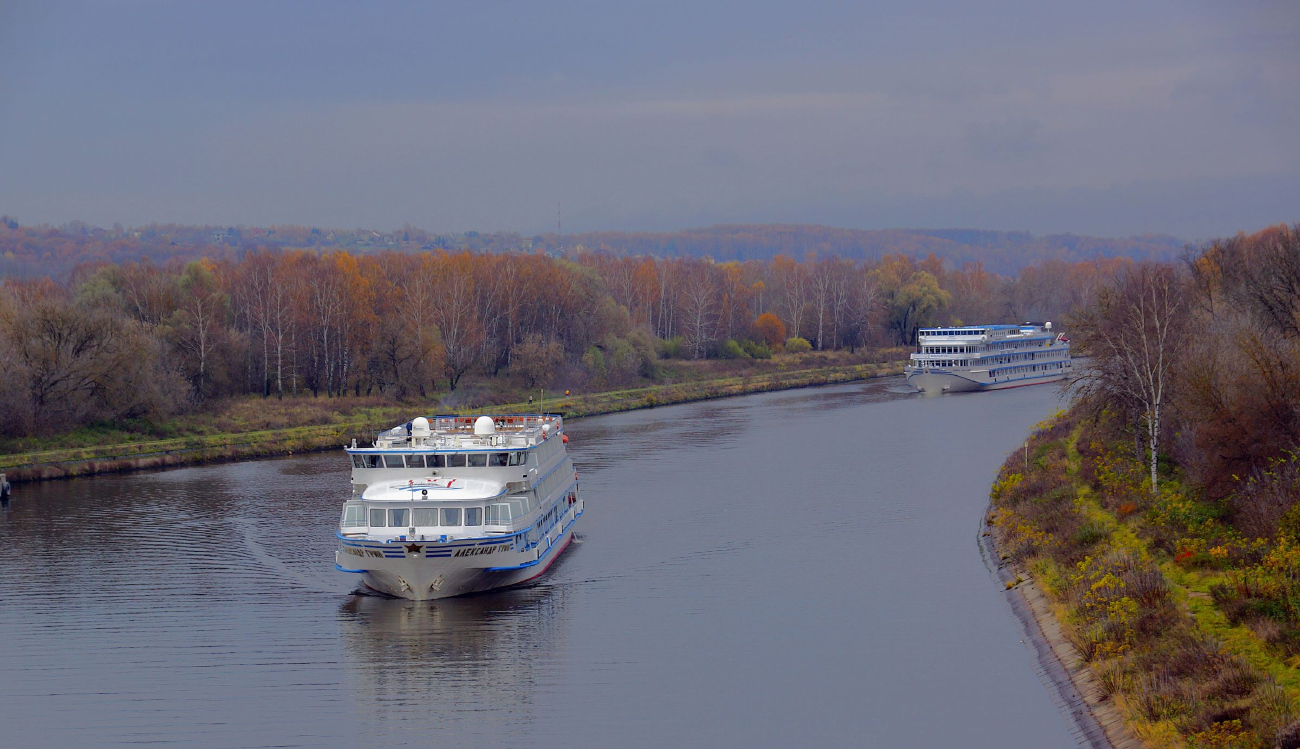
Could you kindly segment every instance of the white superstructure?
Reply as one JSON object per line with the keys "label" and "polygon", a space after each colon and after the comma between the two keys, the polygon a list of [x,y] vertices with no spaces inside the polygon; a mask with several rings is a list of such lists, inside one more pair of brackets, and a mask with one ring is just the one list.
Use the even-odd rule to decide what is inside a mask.
{"label": "white superstructure", "polygon": [[575,468],[567,454],[562,416],[534,414],[469,417],[452,416],[420,417],[380,434],[372,447],[345,447],[352,464],[353,497],[344,503],[338,534],[337,569],[362,575],[366,586],[391,595],[418,600],[441,598],[519,584],[541,575],[572,540],[573,525],[583,512]]}
{"label": "white superstructure", "polygon": [[911,362],[905,369],[907,382],[922,392],[951,392],[998,389],[1062,380],[1069,372],[1071,365],[1068,338],[1052,332],[1050,322],[1043,325],[984,325],[941,328],[923,328],[918,331],[918,351],[910,356]]}

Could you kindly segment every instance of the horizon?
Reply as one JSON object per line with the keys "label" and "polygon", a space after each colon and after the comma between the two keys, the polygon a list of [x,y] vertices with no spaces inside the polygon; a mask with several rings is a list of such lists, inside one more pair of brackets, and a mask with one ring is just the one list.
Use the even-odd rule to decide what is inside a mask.
{"label": "horizon", "polygon": [[[1015,228],[988,229],[969,226],[894,226],[866,229],[828,224],[751,222],[747,223],[722,223],[655,230],[602,229],[565,231],[563,237],[597,234],[676,234],[750,228],[790,228],[883,233],[889,232],[927,234],[953,232],[972,232],[1013,235],[1022,234],[1041,239],[1057,236],[1073,236],[1103,239],[1163,239],[1194,244],[1214,238],[1187,239],[1176,235],[1158,232],[1123,235],[1082,234],[1075,232],[1036,232]],[[246,229],[265,230],[280,227],[295,227],[337,232],[375,231],[383,233],[395,233],[407,230],[421,231],[434,236],[463,236],[469,234],[489,236],[517,235],[526,239],[558,236],[554,229],[529,233],[506,229],[469,229],[458,231],[441,231],[407,222],[399,226],[334,226],[275,222],[264,224],[188,223],[173,221],[153,221],[137,224],[125,224],[119,221],[106,225],[74,218],[60,223],[22,221],[22,217],[0,212],[4,217],[17,222],[20,228],[47,227],[62,231],[81,225],[92,230],[127,231],[169,226],[196,229]],[[1290,223],[1286,221],[1277,221],[1272,224],[1240,230],[1248,234],[1276,225]]]}
{"label": "horizon", "polygon": [[1194,242],[1294,220],[1300,185],[1300,22],[1289,3],[1103,5],[1052,8],[934,2],[901,8],[885,4],[765,9],[724,2],[593,9],[578,3],[501,8],[403,4],[357,7],[342,3],[180,5],[146,0],[113,8],[90,3],[8,5],[0,9],[0,154],[0,211],[29,224],[270,226],[401,228],[406,223],[439,233],[540,233],[667,232],[724,225],[815,225],[868,231],[931,227],[1108,237],[1167,235]]}

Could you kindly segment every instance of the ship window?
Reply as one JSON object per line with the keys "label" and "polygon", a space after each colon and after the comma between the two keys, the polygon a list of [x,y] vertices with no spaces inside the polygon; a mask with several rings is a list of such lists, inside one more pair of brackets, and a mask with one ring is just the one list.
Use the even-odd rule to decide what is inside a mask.
{"label": "ship window", "polygon": [[359,502],[346,502],[344,506],[341,525],[344,527],[362,527],[366,526],[365,514],[363,505]]}
{"label": "ship window", "polygon": [[403,460],[401,455],[386,455],[384,457],[387,468],[404,468]]}
{"label": "ship window", "polygon": [[442,468],[446,466],[445,456],[442,454],[431,454],[426,456],[426,466],[429,468]]}
{"label": "ship window", "polygon": [[508,465],[509,454],[503,452],[501,453],[491,453],[489,456],[489,467],[504,467]]}
{"label": "ship window", "polygon": [[441,525],[446,526],[461,526],[461,508],[442,508],[441,515]]}
{"label": "ship window", "polygon": [[407,508],[394,508],[388,510],[390,527],[402,527],[406,526],[409,512]]}
{"label": "ship window", "polygon": [[375,454],[369,454],[365,456],[366,462],[368,468],[379,468],[383,467],[382,456]]}
{"label": "ship window", "polygon": [[469,467],[486,467],[487,463],[487,453],[471,453],[467,455]]}
{"label": "ship window", "polygon": [[464,526],[479,526],[483,524],[483,509],[478,507],[465,508]]}
{"label": "ship window", "polygon": [[419,527],[434,527],[438,525],[438,508],[414,508],[412,511],[412,525]]}
{"label": "ship window", "polygon": [[496,525],[504,525],[511,523],[511,514],[509,505],[505,504],[491,504],[486,507],[486,523]]}
{"label": "ship window", "polygon": [[365,468],[365,462],[363,457],[359,455],[351,455],[354,468]]}
{"label": "ship window", "polygon": [[425,468],[424,457],[426,456],[416,454],[406,455],[406,468]]}
{"label": "ship window", "polygon": [[385,510],[378,508],[372,508],[369,512],[371,527],[386,527],[386,522],[385,521],[386,517]]}
{"label": "ship window", "polygon": [[511,517],[520,518],[527,514],[530,508],[525,504],[524,500],[518,499],[510,499],[506,500],[510,507],[511,511]]}
{"label": "ship window", "polygon": [[511,466],[521,465],[523,461],[521,459],[526,453],[517,452],[509,453],[509,459],[508,464]]}
{"label": "ship window", "polygon": [[450,468],[459,467],[465,467],[465,454],[462,453],[446,454],[446,467]]}

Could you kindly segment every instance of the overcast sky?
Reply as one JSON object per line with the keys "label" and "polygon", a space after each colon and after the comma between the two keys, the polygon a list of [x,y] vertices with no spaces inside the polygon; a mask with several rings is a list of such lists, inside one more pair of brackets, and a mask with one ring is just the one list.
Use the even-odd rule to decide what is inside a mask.
{"label": "overcast sky", "polygon": [[672,229],[729,222],[807,222],[859,228],[966,227],[1116,235],[1161,231],[1192,240],[1300,220],[1300,3],[1200,2],[788,2],[458,2],[454,3],[0,2],[0,210],[25,222],[295,224],[393,229],[407,222],[432,230],[553,230],[562,200],[565,231]]}

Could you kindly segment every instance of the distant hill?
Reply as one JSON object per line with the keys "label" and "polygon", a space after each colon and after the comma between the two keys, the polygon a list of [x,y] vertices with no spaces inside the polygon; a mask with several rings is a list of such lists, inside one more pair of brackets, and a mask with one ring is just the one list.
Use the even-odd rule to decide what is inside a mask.
{"label": "distant hill", "polygon": [[874,259],[890,253],[922,257],[933,254],[955,267],[981,260],[989,271],[1011,275],[1023,267],[1051,259],[1069,261],[1118,256],[1166,261],[1179,255],[1186,243],[1166,235],[1114,238],[958,229],[929,230],[922,229],[857,230],[814,225],[725,225],[671,232],[591,232],[568,235],[544,234],[531,237],[509,232],[438,234],[409,226],[397,231],[323,229],[303,226],[241,227],[165,225],[107,229],[76,222],[59,226],[25,226],[8,216],[0,218],[0,277],[66,276],[80,263],[139,261],[145,257],[160,265],[172,260],[236,258],[251,250],[308,248],[319,250],[342,249],[359,253],[440,249],[484,252],[533,251],[564,253],[587,250],[623,255],[708,256],[720,261],[766,259],[782,254],[801,259],[809,255],[836,255],[857,259]]}

